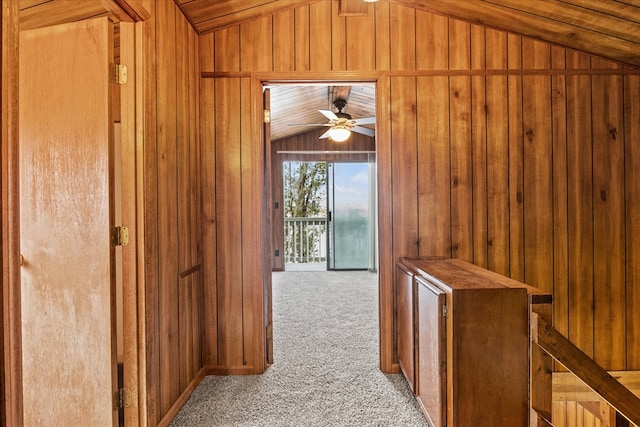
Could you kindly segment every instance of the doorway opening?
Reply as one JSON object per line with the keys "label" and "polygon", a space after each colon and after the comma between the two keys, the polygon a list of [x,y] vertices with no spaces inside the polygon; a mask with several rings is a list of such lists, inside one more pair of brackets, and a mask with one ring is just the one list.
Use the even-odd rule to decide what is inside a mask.
{"label": "doorway opening", "polygon": [[[377,180],[375,126],[375,83],[337,83],[325,82],[297,84],[287,83],[265,86],[270,112],[269,136],[271,198],[273,202],[269,224],[271,229],[271,271],[299,270],[362,270],[377,271]],[[344,125],[350,133],[345,141],[331,136],[331,131]]]}
{"label": "doorway opening", "polygon": [[[271,235],[271,275],[265,284],[266,361],[268,365],[274,363],[273,335],[279,332],[273,330],[272,283],[276,274],[287,271],[321,271],[328,275],[341,271],[356,274],[371,273],[371,283],[379,289],[378,269],[377,170],[375,129],[376,105],[376,82],[325,82],[297,82],[263,82],[265,109],[269,110],[270,119],[265,127],[266,165],[269,196],[267,220]],[[316,213],[320,220],[314,225],[307,225],[308,229],[317,228],[309,234],[318,236],[317,243],[307,250],[305,262],[293,263],[286,259],[292,253],[285,248],[285,175],[290,172],[294,165],[309,168],[314,165],[325,174],[325,179],[320,187],[323,194]],[[354,121],[346,123],[350,133],[346,140],[339,141],[327,136],[335,124],[345,124],[341,119]],[[359,229],[360,233],[357,239],[347,233]],[[296,239],[287,234],[291,245]],[[312,280],[312,273],[301,280]],[[380,316],[377,310],[372,316]],[[276,310],[287,309],[280,306]]]}

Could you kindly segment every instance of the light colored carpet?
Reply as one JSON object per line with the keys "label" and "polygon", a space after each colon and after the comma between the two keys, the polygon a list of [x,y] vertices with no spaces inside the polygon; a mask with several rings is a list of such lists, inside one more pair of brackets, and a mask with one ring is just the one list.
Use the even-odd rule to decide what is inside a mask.
{"label": "light colored carpet", "polygon": [[278,272],[273,275],[274,363],[262,376],[213,376],[205,377],[170,426],[245,426],[249,427],[322,426],[423,426],[427,425],[404,379],[399,375],[384,375],[379,369],[378,334],[378,300],[377,277],[374,273],[357,271],[353,272]]}

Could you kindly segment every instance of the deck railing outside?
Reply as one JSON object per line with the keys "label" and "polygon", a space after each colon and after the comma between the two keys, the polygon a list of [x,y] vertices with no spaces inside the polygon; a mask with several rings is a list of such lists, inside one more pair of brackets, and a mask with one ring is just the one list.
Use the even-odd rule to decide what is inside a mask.
{"label": "deck railing outside", "polygon": [[317,263],[326,262],[326,235],[327,225],[325,217],[315,217],[313,218],[285,218],[284,224],[285,234],[285,263]]}

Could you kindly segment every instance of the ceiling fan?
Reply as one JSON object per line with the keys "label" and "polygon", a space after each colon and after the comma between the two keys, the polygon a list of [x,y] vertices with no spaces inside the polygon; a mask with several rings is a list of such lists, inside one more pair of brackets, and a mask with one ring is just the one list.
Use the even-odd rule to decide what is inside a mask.
{"label": "ceiling fan", "polygon": [[330,128],[325,132],[318,139],[329,138],[337,142],[342,142],[347,140],[352,132],[356,132],[362,134],[373,137],[375,134],[375,130],[361,125],[375,124],[375,117],[370,117],[357,119],[353,119],[351,115],[341,111],[347,104],[346,99],[338,98],[333,101],[333,105],[338,110],[337,114],[330,110],[317,110],[322,114],[329,119],[329,123],[317,124],[291,125],[294,126],[327,126]]}

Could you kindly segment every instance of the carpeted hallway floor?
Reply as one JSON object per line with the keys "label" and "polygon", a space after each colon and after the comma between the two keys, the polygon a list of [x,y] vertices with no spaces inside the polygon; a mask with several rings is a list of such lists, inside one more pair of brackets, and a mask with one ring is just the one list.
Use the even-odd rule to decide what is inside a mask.
{"label": "carpeted hallway floor", "polygon": [[262,376],[245,376],[205,377],[170,426],[284,427],[289,426],[423,426],[427,425],[404,379],[399,375],[388,375],[381,373],[378,367],[378,312],[377,275],[367,272],[280,272],[273,275],[274,363]]}

